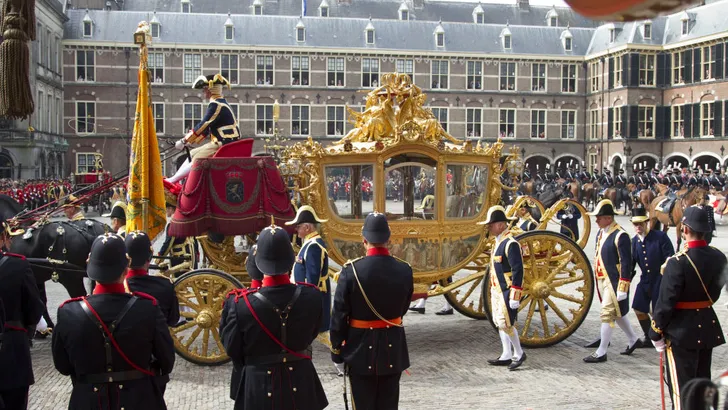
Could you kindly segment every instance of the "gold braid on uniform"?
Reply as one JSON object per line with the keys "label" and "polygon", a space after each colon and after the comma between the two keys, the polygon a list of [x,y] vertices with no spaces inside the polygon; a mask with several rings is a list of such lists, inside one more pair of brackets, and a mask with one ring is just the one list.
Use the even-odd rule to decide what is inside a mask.
{"label": "gold braid on uniform", "polygon": [[619,292],[628,293],[629,291],[630,285],[630,281],[626,279],[622,278],[620,278],[618,282],[617,291]]}
{"label": "gold braid on uniform", "polygon": [[657,333],[661,335],[663,334],[663,330],[656,326],[656,324],[654,320],[651,321],[651,326],[652,330],[653,330]]}

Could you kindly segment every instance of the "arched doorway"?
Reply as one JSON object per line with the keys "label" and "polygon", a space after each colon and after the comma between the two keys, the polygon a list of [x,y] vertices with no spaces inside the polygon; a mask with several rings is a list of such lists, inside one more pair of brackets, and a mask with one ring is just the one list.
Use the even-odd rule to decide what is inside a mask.
{"label": "arched doorway", "polygon": [[689,164],[687,159],[685,157],[678,155],[672,155],[674,156],[669,156],[665,161],[665,165],[672,168],[678,168],[682,169],[683,168],[688,167]]}
{"label": "arched doorway", "polygon": [[633,164],[633,169],[637,171],[642,170],[650,170],[655,168],[657,164],[657,159],[651,156],[647,155],[638,155],[632,159]]}
{"label": "arched doorway", "polygon": [[571,155],[563,155],[565,156],[558,157],[555,161],[555,170],[560,172],[564,172],[569,168],[576,168],[581,166],[579,158],[575,156]]}
{"label": "arched doorway", "polygon": [[550,159],[544,156],[538,155],[534,155],[525,160],[525,168],[528,169],[531,175],[535,175],[537,172],[541,173],[545,172],[546,165],[551,163]]}
{"label": "arched doorway", "polygon": [[621,157],[619,156],[615,156],[613,163],[612,170],[612,174],[616,176],[619,172],[619,170],[623,168],[623,162]]}
{"label": "arched doorway", "polygon": [[13,178],[13,174],[14,166],[12,159],[6,152],[0,152],[0,178]]}
{"label": "arched doorway", "polygon": [[720,163],[718,159],[711,155],[701,155],[696,157],[691,165],[697,165],[697,167],[704,171],[708,169],[716,170]]}

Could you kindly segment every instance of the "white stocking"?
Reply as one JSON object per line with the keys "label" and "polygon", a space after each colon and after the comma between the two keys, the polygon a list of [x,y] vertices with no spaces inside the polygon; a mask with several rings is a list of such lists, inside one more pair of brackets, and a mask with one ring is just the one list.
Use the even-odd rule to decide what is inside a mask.
{"label": "white stocking", "polygon": [[176,183],[183,179],[190,173],[191,167],[191,163],[188,158],[180,167],[177,171],[172,177],[166,180],[172,183]]}
{"label": "white stocking", "polygon": [[516,360],[520,359],[523,355],[523,351],[521,346],[519,337],[517,329],[515,327],[512,327],[512,334],[508,336],[514,350],[514,357]]}
{"label": "white stocking", "polygon": [[40,320],[37,325],[36,328],[37,331],[42,332],[46,331],[48,328],[46,320],[41,316]]}
{"label": "white stocking", "polygon": [[608,323],[601,323],[601,338],[600,345],[596,352],[596,356],[602,356],[606,354],[610,343],[613,331],[613,327]]}
{"label": "white stocking", "polygon": [[616,322],[622,331],[627,335],[629,342],[629,346],[631,346],[637,341],[638,337],[634,331],[626,316],[615,319]]}
{"label": "white stocking", "polygon": [[414,307],[415,308],[425,308],[426,304],[426,298],[422,298],[420,299],[419,299]]}
{"label": "white stocking", "polygon": [[499,330],[499,334],[501,341],[503,350],[499,360],[508,360],[512,359],[513,355],[512,351],[511,340],[508,334],[504,330]]}

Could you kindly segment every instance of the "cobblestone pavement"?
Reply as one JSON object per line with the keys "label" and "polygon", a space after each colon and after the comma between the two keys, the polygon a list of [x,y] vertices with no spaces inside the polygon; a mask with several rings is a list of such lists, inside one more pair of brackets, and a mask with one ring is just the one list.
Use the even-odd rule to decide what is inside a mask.
{"label": "cobblestone pavement", "polygon": [[[618,355],[627,343],[622,331],[616,330],[607,363],[586,365],[581,359],[592,351],[581,346],[599,336],[598,300],[594,298],[590,313],[580,328],[566,341],[548,348],[527,350],[528,359],[521,370],[513,372],[486,365],[486,359],[498,356],[501,349],[497,332],[485,321],[476,321],[457,314],[450,316],[435,316],[443,300],[440,296],[429,300],[426,315],[408,314],[406,319],[411,361],[410,375],[403,375],[400,402],[403,409],[659,409],[659,357],[654,349],[639,349],[631,356]],[[234,403],[228,398],[231,364],[216,367],[204,367],[191,364],[178,357],[166,395],[168,408],[182,410],[231,409]],[[71,389],[70,379],[57,373],[53,367],[49,339],[35,342],[33,355],[36,383],[30,390],[30,409],[65,409]],[[343,379],[336,376],[326,348],[316,342],[314,349],[314,361],[330,402],[329,409],[343,409]],[[61,285],[48,282],[49,306],[54,317],[58,305],[68,297]],[[713,360],[713,375],[728,367],[725,345],[715,349]],[[728,228],[719,226],[718,235],[713,244],[724,251],[728,251]],[[728,329],[728,308],[723,304],[728,300],[726,296],[715,306],[724,328]],[[632,234],[633,230],[626,217],[618,217],[618,221]],[[591,259],[594,254],[594,237],[585,250]],[[634,314],[629,316],[635,331],[641,333]],[[674,229],[670,234],[674,242]]]}

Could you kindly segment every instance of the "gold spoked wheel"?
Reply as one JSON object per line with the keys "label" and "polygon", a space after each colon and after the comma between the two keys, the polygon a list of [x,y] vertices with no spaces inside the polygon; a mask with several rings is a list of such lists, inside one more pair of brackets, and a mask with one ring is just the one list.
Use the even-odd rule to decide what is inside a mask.
{"label": "gold spoked wheel", "polygon": [[[588,314],[594,294],[594,283],[592,267],[585,253],[579,245],[562,235],[547,231],[532,231],[517,236],[523,252],[524,274],[523,292],[516,325],[523,345],[530,347],[545,347],[561,342],[570,336],[581,324]],[[490,311],[489,277],[482,289]]]}
{"label": "gold spoked wheel", "polygon": [[195,364],[212,366],[227,363],[230,359],[226,354],[218,331],[223,301],[231,290],[244,287],[238,280],[222,271],[210,269],[201,269],[188,272],[176,280],[174,285],[180,308],[180,316],[188,321],[179,326],[170,328],[176,352],[185,359]]}
{"label": "gold spoked wheel", "polygon": [[439,281],[439,285],[442,287],[454,286],[454,289],[444,293],[444,296],[450,305],[458,312],[470,318],[482,320],[486,319],[490,319],[490,312],[486,305],[481,293],[483,281],[487,274],[489,268],[490,258],[490,249],[492,242],[486,245],[486,249],[451,277]]}

